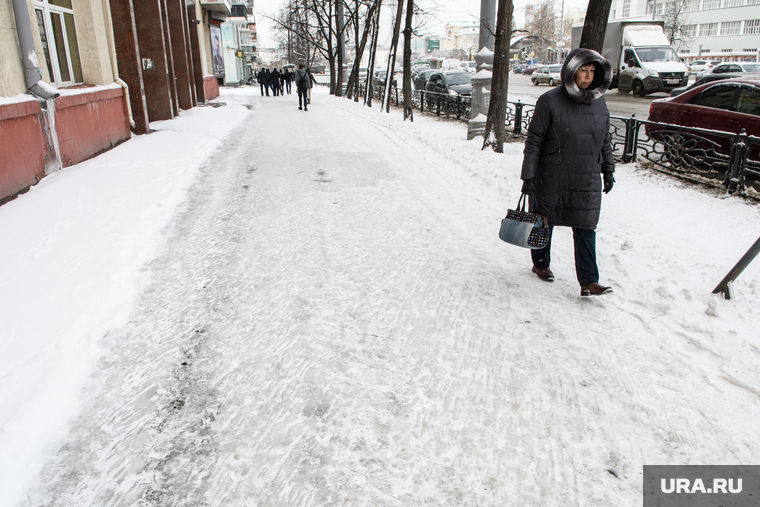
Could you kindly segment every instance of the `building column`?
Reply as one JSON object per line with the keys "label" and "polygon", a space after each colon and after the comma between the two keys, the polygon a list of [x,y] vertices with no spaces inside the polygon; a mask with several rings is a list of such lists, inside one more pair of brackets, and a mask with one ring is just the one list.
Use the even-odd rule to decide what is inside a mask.
{"label": "building column", "polygon": [[135,17],[135,23],[139,49],[139,54],[142,60],[142,71],[148,113],[151,121],[172,119],[174,116],[167,58],[166,44],[164,36],[164,27],[161,4],[162,0],[133,0],[134,9],[139,15]]}
{"label": "building column", "polygon": [[138,44],[134,13],[133,0],[110,0],[110,7],[113,24],[113,29],[119,76],[129,86],[129,97],[135,126],[133,130],[136,134],[146,134],[149,130],[149,118],[142,72],[141,58]]}
{"label": "building column", "polygon": [[201,21],[196,19],[196,6],[192,4],[187,7],[188,20],[190,28],[189,32],[190,36],[190,42],[191,50],[190,54],[193,71],[192,80],[195,90],[198,103],[206,102],[202,64],[200,52],[201,50],[199,44],[198,27]]}

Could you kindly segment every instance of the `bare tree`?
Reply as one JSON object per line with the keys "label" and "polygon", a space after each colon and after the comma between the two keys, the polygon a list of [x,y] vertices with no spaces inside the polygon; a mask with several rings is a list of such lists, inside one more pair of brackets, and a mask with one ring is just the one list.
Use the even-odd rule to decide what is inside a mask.
{"label": "bare tree", "polygon": [[689,47],[695,38],[690,36],[686,28],[689,24],[689,20],[685,13],[685,4],[682,0],[678,2],[669,2],[664,5],[664,30],[672,46],[678,51]]}
{"label": "bare tree", "polygon": [[[492,146],[494,151],[503,154],[503,144],[506,138],[506,116],[509,70],[509,60],[512,18],[514,9],[513,0],[499,0],[497,12],[496,30],[494,44],[494,55],[492,79],[491,96],[485,129],[483,149],[487,146]],[[491,142],[491,133],[495,138]]]}
{"label": "bare tree", "polygon": [[[404,48],[403,69],[402,88],[404,100],[403,102],[404,120],[409,119],[413,122],[412,90],[411,83],[411,57],[412,53],[411,48],[412,28],[412,24],[414,13],[414,0],[407,0],[406,15],[406,19],[404,31]],[[392,80],[391,76],[386,80]]]}
{"label": "bare tree", "polygon": [[544,0],[540,3],[526,6],[526,27],[529,33],[537,37],[537,41],[533,51],[539,60],[548,60],[547,55],[547,47],[554,44],[559,37],[559,21],[556,14],[557,10],[554,0]]}
{"label": "bare tree", "polygon": [[401,18],[403,14],[403,0],[396,0],[397,4],[397,8],[393,28],[393,34],[391,43],[387,69],[383,107],[386,112],[389,112],[390,98],[390,89],[392,82],[394,73],[401,22]]}
{"label": "bare tree", "polygon": [[361,37],[361,41],[356,48],[356,53],[354,63],[351,74],[348,81],[347,96],[350,99],[352,95],[351,91],[352,87],[355,88],[355,101],[358,101],[358,93],[360,66],[367,40],[371,31],[371,26],[374,19],[375,10],[379,8],[381,0],[375,0],[370,6],[364,18],[364,26]]}
{"label": "bare tree", "polygon": [[612,0],[589,0],[579,47],[593,50],[602,53],[604,38]]}

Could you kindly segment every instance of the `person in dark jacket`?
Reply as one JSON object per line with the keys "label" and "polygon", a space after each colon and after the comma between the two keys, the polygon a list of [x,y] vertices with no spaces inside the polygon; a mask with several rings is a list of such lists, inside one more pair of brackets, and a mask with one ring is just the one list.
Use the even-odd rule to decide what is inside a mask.
{"label": "person in dark jacket", "polygon": [[280,75],[278,70],[276,68],[271,71],[270,78],[270,82],[274,96],[278,96],[279,94]]}
{"label": "person in dark jacket", "polygon": [[294,74],[292,70],[286,68],[285,73],[285,83],[287,94],[291,94],[292,93],[292,89],[293,75]]}
{"label": "person in dark jacket", "polygon": [[299,68],[295,73],[295,82],[296,84],[299,102],[298,110],[308,111],[308,104],[307,99],[308,91],[311,86],[311,82],[309,78],[309,75],[305,69],[303,64],[299,64]]}
{"label": "person in dark jacket", "polygon": [[[602,193],[610,192],[614,183],[614,166],[609,129],[609,112],[603,95],[612,81],[612,67],[606,59],[593,50],[579,48],[570,52],[561,70],[562,86],[551,90],[538,98],[528,131],[522,168],[523,192],[535,196],[534,212],[546,216],[550,227],[564,226],[573,228],[576,274],[581,287],[581,296],[601,295],[612,292],[612,288],[600,285],[596,257],[596,227],[600,216]],[[548,243],[543,249],[531,250],[534,273],[544,281],[555,281],[550,266],[551,235]]]}
{"label": "person in dark jacket", "polygon": [[269,96],[269,91],[267,78],[266,69],[262,68],[257,75],[257,78],[260,85],[261,91],[261,95],[264,96],[266,89],[266,95]]}

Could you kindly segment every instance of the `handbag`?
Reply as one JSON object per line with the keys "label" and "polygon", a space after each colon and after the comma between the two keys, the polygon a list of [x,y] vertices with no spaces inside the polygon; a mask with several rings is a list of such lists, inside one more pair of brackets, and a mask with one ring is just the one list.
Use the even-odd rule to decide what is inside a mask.
{"label": "handbag", "polygon": [[509,208],[506,217],[502,220],[499,234],[499,238],[503,241],[520,247],[532,249],[540,249],[545,247],[549,240],[550,236],[550,229],[546,217],[538,214],[525,211],[526,203],[528,201],[527,194],[522,193],[515,210]]}

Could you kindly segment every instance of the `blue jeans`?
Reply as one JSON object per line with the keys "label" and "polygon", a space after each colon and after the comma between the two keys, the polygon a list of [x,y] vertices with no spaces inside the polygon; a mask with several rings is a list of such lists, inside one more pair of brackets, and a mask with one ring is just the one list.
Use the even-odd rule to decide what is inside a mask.
{"label": "blue jeans", "polygon": [[[581,285],[585,285],[593,283],[598,283],[599,277],[596,260],[595,243],[595,230],[588,230],[573,228],[574,250],[576,272],[578,281]],[[531,250],[531,255],[534,266],[541,268],[548,268],[550,265],[550,257],[551,241],[553,233],[553,227],[550,227],[550,235],[548,243],[544,248]]]}
{"label": "blue jeans", "polygon": [[299,86],[298,90],[299,108],[301,108],[302,106],[302,101],[303,99],[303,108],[305,109],[307,106],[307,97],[308,89],[306,88],[300,88]]}

